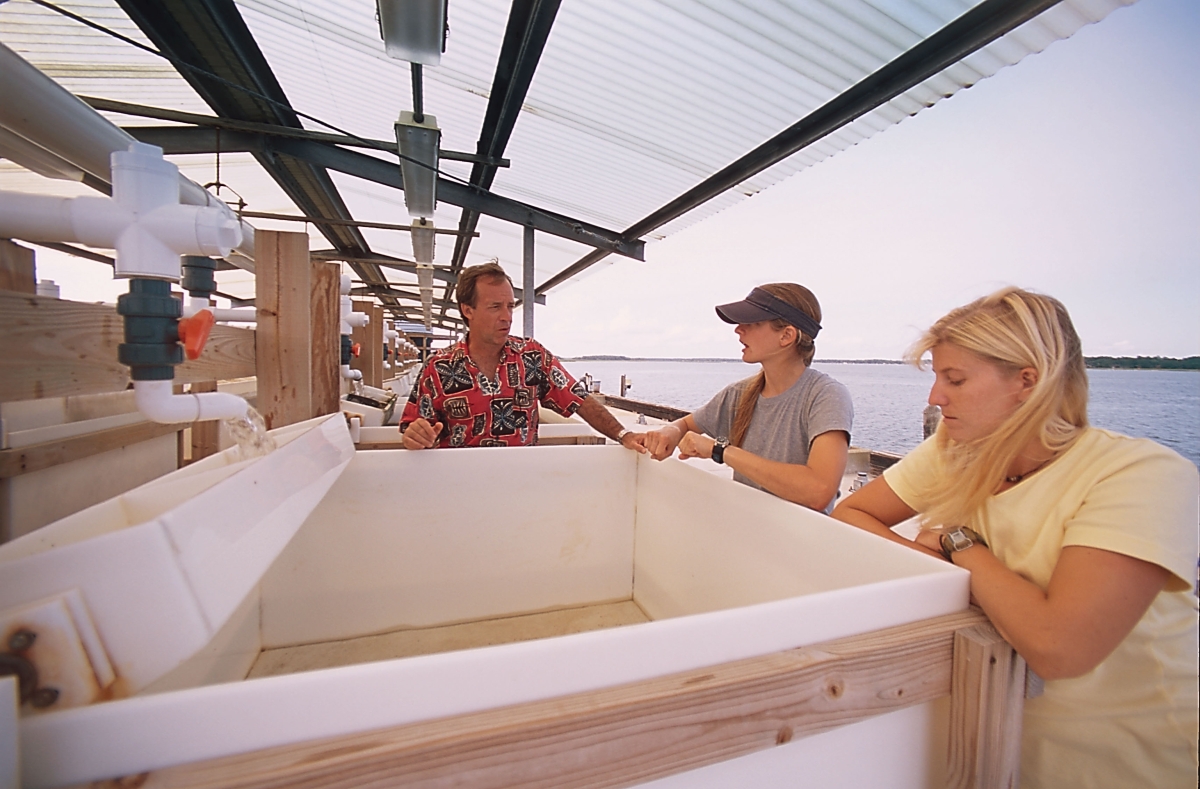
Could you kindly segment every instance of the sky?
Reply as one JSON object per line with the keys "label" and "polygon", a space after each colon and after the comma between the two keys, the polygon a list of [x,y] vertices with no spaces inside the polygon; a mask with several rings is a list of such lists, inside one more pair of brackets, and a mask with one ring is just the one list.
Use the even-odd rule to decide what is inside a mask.
{"label": "sky", "polygon": [[1035,55],[691,228],[647,246],[645,263],[615,257],[582,279],[550,292],[534,318],[536,336],[559,355],[613,354],[643,357],[736,357],[741,349],[731,327],[717,319],[712,306],[741,299],[764,282],[799,281],[818,295],[824,314],[817,359],[898,359],[924,328],[951,309],[1009,284],[1031,288],[1060,298],[1071,312],[1087,355],[1200,355],[1200,3],[1195,0],[1141,0]]}
{"label": "sky", "polygon": [[[615,354],[628,356],[736,358],[741,350],[731,327],[717,319],[712,306],[741,299],[757,284],[796,281],[815,291],[825,311],[817,359],[897,359],[922,330],[948,310],[1008,284],[1056,295],[1070,309],[1088,355],[1200,355],[1200,30],[1200,3],[1196,0],[1141,0],[1033,56],[703,222],[646,247],[646,262],[613,257],[573,282],[552,290],[535,316],[535,335],[559,355]],[[113,301],[127,287],[106,266],[38,250],[38,277],[59,281],[64,299]]]}

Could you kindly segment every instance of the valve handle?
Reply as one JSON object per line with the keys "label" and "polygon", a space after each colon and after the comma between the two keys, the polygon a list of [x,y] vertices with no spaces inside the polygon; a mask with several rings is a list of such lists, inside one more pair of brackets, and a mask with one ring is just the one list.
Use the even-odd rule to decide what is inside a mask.
{"label": "valve handle", "polygon": [[206,344],[215,323],[215,318],[211,310],[201,310],[191,317],[182,319],[178,322],[178,333],[180,341],[184,343],[187,359],[194,360],[199,358]]}
{"label": "valve handle", "polygon": [[351,348],[352,356],[356,357],[360,357],[361,353],[361,343],[354,343]]}

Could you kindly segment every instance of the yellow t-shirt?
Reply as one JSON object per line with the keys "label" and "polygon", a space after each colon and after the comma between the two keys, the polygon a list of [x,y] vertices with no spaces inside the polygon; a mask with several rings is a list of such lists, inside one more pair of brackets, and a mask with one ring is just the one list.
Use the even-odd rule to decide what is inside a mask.
{"label": "yellow t-shirt", "polygon": [[[1046,682],[1044,695],[1026,701],[1020,784],[1027,789],[1073,787],[1196,787],[1200,695],[1196,584],[1200,485],[1196,465],[1154,442],[1092,428],[1086,431],[1063,455],[1031,477],[989,499],[977,521],[969,524],[1008,568],[1045,590],[1063,546],[1074,545],[1100,548],[1160,565],[1172,573],[1167,585],[1129,635],[1099,666],[1081,677]],[[942,472],[942,462],[933,437],[883,474],[890,487],[914,511],[924,509],[923,482]]]}

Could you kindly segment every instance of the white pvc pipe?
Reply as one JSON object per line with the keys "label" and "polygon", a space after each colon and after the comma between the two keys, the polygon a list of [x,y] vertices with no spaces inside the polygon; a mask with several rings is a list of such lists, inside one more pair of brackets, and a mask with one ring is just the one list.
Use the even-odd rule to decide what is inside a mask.
{"label": "white pvc pipe", "polygon": [[243,398],[228,393],[216,392],[177,395],[173,393],[173,381],[134,381],[135,399],[138,410],[153,421],[167,424],[243,417],[250,406]]}
{"label": "white pvc pipe", "polygon": [[[4,75],[4,101],[0,101],[0,126],[40,147],[102,181],[112,183],[110,156],[115,151],[126,151],[136,140],[0,42],[0,74]],[[254,228],[242,220],[225,204],[198,184],[180,174],[179,201],[186,204],[218,207],[242,225],[242,240],[235,250],[239,253],[226,258],[232,263],[253,272]]]}
{"label": "white pvc pipe", "polygon": [[362,372],[359,370],[351,369],[347,363],[346,365],[341,365],[340,369],[342,378],[348,380],[362,380]]}
{"label": "white pvc pipe", "polygon": [[239,308],[218,308],[211,306],[207,300],[193,297],[189,297],[188,301],[183,308],[183,318],[191,317],[203,309],[211,312],[217,322],[257,322],[257,311],[255,307]]}

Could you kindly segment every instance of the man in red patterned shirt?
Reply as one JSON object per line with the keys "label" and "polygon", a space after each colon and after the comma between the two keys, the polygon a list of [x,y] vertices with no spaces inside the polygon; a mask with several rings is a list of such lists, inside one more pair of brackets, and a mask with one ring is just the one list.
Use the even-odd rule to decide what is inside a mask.
{"label": "man in red patterned shirt", "polygon": [[546,348],[533,339],[509,336],[515,303],[511,281],[496,261],[464,269],[457,282],[458,304],[469,329],[465,339],[430,356],[415,385],[399,422],[405,448],[533,445],[537,440],[539,403],[566,417],[576,413],[598,431],[626,447],[644,453],[644,435],[624,428],[603,405],[585,391]]}

